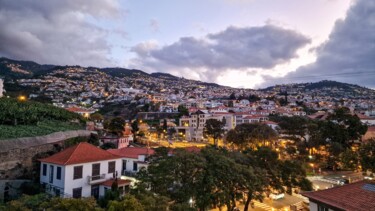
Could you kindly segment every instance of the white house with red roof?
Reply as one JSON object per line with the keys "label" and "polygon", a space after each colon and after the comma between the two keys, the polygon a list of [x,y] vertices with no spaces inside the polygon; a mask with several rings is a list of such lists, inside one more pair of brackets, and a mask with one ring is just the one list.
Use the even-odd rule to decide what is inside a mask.
{"label": "white house with red roof", "polygon": [[83,197],[88,197],[92,196],[96,198],[103,197],[106,190],[111,188],[112,183],[116,180],[119,186],[119,190],[123,193],[129,189],[130,181],[120,179],[122,166],[122,159],[118,156],[101,149],[85,142],[82,142],[74,146],[68,148],[47,158],[40,159],[41,164],[40,171],[40,183],[46,188],[46,192],[57,196],[78,198]]}
{"label": "white house with red roof", "polygon": [[124,147],[126,148],[116,149],[111,149],[107,150],[107,151],[115,156],[120,157],[121,157],[122,161],[122,163],[121,174],[125,176],[134,176],[140,169],[149,167],[148,166],[148,158],[149,156],[154,154],[156,152],[152,149],[143,147]]}
{"label": "white house with red roof", "polygon": [[362,123],[368,125],[375,125],[375,118],[373,117],[368,116],[361,114],[357,113],[359,114],[356,114],[359,118]]}

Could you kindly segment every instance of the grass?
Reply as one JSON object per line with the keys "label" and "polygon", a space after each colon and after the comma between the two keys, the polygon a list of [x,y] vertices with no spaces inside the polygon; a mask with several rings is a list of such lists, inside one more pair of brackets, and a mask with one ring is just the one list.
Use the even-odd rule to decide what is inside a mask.
{"label": "grass", "polygon": [[0,125],[0,140],[15,138],[26,137],[31,137],[47,135],[56,132],[72,130],[76,130],[83,129],[82,125],[76,124],[78,123],[73,123],[57,121],[43,121],[36,125],[20,125],[16,126],[4,125]]}

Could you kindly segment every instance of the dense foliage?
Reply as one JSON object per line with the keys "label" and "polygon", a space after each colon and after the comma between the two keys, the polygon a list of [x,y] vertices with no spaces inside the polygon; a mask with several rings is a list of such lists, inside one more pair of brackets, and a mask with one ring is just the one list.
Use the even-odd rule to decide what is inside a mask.
{"label": "dense foliage", "polygon": [[49,120],[64,121],[68,121],[82,118],[79,115],[68,111],[64,109],[58,108],[52,105],[29,101],[17,101],[16,99],[6,98],[0,98],[0,125],[33,125],[37,124],[42,121]]}
{"label": "dense foliage", "polygon": [[15,126],[9,125],[0,125],[0,140],[5,139],[15,138],[22,137],[30,137],[47,135],[56,132],[72,130],[76,130],[83,129],[83,128],[80,124],[67,122],[55,121],[42,121],[35,125],[19,125]]}
{"label": "dense foliage", "polygon": [[234,151],[227,151],[226,149],[211,147],[203,148],[200,153],[190,153],[183,150],[174,150],[173,156],[168,156],[168,149],[158,148],[156,154],[152,157],[152,161],[148,169],[142,171],[138,174],[138,178],[141,182],[140,187],[151,187],[151,191],[161,196],[168,197],[176,203],[181,205],[188,204],[200,210],[205,210],[211,207],[219,207],[226,206],[228,210],[232,210],[239,201],[244,201],[246,211],[252,200],[262,200],[267,195],[274,191],[291,193],[293,187],[300,187],[306,190],[311,190],[311,184],[305,179],[306,173],[299,163],[292,161],[282,161],[278,159],[278,154],[267,147],[263,147],[256,149],[249,149],[244,152]]}

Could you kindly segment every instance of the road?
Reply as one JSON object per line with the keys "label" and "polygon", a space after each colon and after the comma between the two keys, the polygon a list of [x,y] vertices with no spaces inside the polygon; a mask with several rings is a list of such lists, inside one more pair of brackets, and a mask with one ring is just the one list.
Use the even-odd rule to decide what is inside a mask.
{"label": "road", "polygon": [[[289,211],[290,209],[290,205],[292,205],[303,201],[303,199],[299,197],[293,195],[293,196],[286,194],[285,195],[284,199],[274,200],[267,198],[262,202],[254,201],[254,208],[250,207],[248,211]],[[244,205],[240,204],[238,204],[238,208],[242,211],[244,209]],[[212,209],[209,211],[219,211],[218,207],[217,209]],[[226,207],[224,207],[220,210],[225,211],[226,211]]]}

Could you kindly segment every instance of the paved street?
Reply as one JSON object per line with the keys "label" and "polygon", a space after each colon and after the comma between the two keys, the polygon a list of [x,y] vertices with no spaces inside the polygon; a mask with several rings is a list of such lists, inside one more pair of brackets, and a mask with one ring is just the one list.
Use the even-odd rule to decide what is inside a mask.
{"label": "paved street", "polygon": [[[296,196],[292,196],[287,194],[286,193],[284,199],[274,200],[266,198],[262,203],[257,201],[254,201],[254,208],[249,207],[249,211],[289,211],[290,209],[290,205],[292,205],[303,201],[303,199]],[[239,204],[238,207],[241,211],[244,209],[244,205]],[[220,210],[225,211],[226,211],[226,207],[224,207]],[[220,209],[216,208],[218,209],[213,209],[210,211],[217,211]]]}

